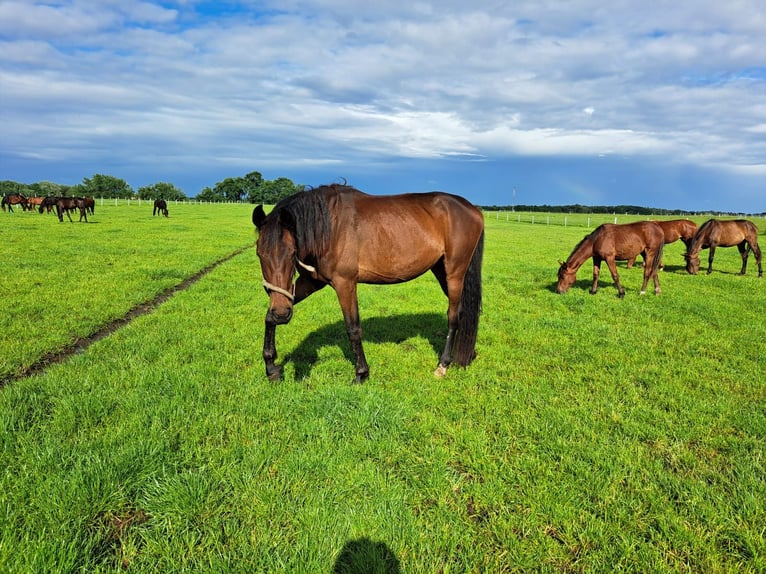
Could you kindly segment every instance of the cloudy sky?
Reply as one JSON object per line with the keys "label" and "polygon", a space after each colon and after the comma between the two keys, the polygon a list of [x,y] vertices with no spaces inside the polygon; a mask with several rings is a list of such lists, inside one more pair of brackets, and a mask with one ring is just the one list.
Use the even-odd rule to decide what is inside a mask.
{"label": "cloudy sky", "polygon": [[40,181],[74,184],[98,172],[122,178],[135,188],[162,181],[171,182],[191,196],[223,179],[259,170],[267,180],[285,176],[300,184],[317,185],[343,179],[370,193],[442,190],[460,194],[479,204],[625,204],[677,209],[758,213],[766,211],[766,8],[764,0],[611,0],[521,0],[509,1],[419,0],[368,2],[353,0],[132,1],[128,0],[0,0],[0,178],[30,183]]}

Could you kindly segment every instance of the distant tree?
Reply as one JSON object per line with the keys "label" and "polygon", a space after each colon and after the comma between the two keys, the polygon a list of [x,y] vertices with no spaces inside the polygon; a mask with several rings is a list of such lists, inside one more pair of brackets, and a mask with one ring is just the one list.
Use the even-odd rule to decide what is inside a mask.
{"label": "distant tree", "polygon": [[201,201],[212,202],[223,201],[223,197],[215,192],[216,191],[209,187],[205,187],[201,192],[197,194],[196,199]]}
{"label": "distant tree", "polygon": [[68,186],[63,186],[63,185],[47,181],[43,181],[31,184],[30,184],[29,188],[35,196],[43,197],[51,195],[54,196],[60,196],[65,194],[62,191],[63,188],[68,188]]}
{"label": "distant tree", "polygon": [[25,184],[9,180],[0,181],[0,195],[5,195],[13,193],[20,193],[26,195],[30,195],[31,188]]}
{"label": "distant tree", "polygon": [[89,195],[94,197],[115,198],[124,198],[126,199],[134,197],[134,192],[132,188],[125,180],[108,175],[96,174],[91,178],[84,178],[82,184],[84,195]]}
{"label": "distant tree", "polygon": [[274,180],[265,181],[256,195],[248,196],[248,201],[254,203],[275,204],[282,199],[302,190],[303,186],[296,185],[293,181],[288,178],[282,177]]}
{"label": "distant tree", "polygon": [[246,178],[238,177],[233,178],[229,177],[220,182],[216,183],[214,190],[215,194],[224,201],[238,202],[242,200],[246,193],[248,185]]}
{"label": "distant tree", "polygon": [[140,187],[137,192],[139,198],[152,200],[156,199],[175,200],[181,200],[186,199],[184,192],[173,185],[173,184],[165,182],[159,182],[148,186]]}

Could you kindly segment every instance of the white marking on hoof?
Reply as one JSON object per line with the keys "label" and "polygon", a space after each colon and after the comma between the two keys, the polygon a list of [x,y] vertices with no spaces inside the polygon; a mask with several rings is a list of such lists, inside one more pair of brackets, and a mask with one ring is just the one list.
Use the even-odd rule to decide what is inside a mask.
{"label": "white marking on hoof", "polygon": [[444,365],[439,365],[435,371],[434,376],[438,378],[442,378],[446,375],[447,371],[447,367],[443,366]]}

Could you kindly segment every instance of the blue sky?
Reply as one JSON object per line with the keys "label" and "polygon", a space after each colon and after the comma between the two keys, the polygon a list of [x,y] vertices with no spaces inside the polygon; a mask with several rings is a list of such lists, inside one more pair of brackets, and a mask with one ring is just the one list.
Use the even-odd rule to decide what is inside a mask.
{"label": "blue sky", "polygon": [[169,181],[191,196],[223,179],[259,170],[267,179],[287,177],[300,184],[317,185],[342,179],[370,193],[442,190],[460,194],[481,205],[504,204],[520,204],[638,205],[699,211],[766,212],[766,5],[760,0],[733,0],[725,3],[685,0],[644,2],[591,0],[443,1],[260,0],[235,2],[90,0],[0,1],[0,178],[30,183],[40,181],[74,184],[98,172],[123,178],[133,187]]}

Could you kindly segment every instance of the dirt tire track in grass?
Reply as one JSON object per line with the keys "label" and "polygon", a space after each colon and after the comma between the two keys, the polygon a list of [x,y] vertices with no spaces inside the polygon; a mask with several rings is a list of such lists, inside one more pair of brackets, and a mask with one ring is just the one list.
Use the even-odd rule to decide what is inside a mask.
{"label": "dirt tire track in grass", "polygon": [[151,312],[177,293],[186,290],[217,267],[250,249],[253,245],[248,245],[237,249],[233,252],[215,261],[176,285],[166,289],[150,300],[139,304],[130,309],[124,316],[107,323],[91,334],[77,339],[73,342],[61,348],[46,354],[30,366],[18,372],[0,377],[0,390],[9,383],[43,373],[50,366],[64,361],[75,354],[82,352],[95,343],[105,338],[129,324],[135,319]]}

